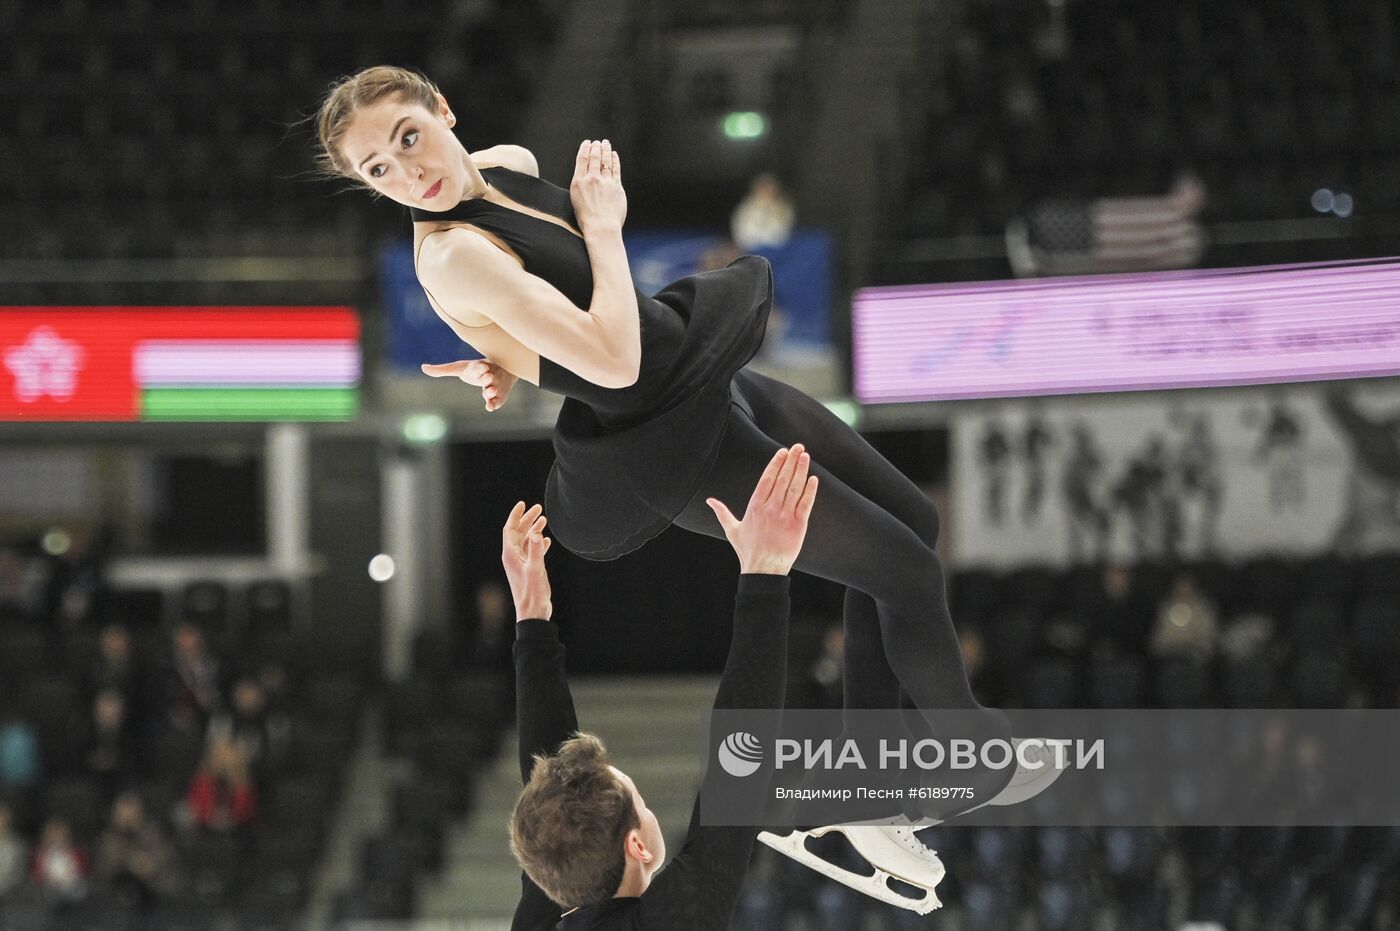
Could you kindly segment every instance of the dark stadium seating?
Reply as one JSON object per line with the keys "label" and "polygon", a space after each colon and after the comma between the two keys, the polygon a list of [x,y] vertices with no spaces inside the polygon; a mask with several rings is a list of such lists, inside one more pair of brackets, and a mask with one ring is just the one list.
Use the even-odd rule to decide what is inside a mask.
{"label": "dark stadium seating", "polygon": [[[1400,863],[1400,828],[1370,827],[1020,829],[963,827],[955,823],[926,830],[920,836],[951,868],[940,894],[958,912],[963,928],[1006,929],[1032,913],[1036,929],[1090,927],[1106,915],[1120,928],[1166,928],[1173,897],[1188,920],[1268,927],[1370,928],[1400,905],[1395,869]],[[1361,660],[1367,653],[1397,648],[1390,556],[1358,561],[1328,556],[1299,561],[1269,556],[1236,566],[1222,563],[1190,567],[1201,588],[1235,612],[1261,612],[1288,620],[1256,655],[1196,659],[1132,655],[1082,655],[1049,649],[1040,640],[1052,618],[1034,606],[1056,603],[1017,581],[1046,575],[1045,588],[1075,593],[1071,602],[1091,597],[1099,576],[1094,573],[955,571],[949,585],[953,604],[975,611],[988,633],[990,663],[1022,662],[1009,677],[1025,707],[1062,707],[1071,693],[1089,707],[1142,707],[1150,700],[1163,707],[1340,707],[1350,702],[1394,708],[1397,692],[1373,687],[1377,664]],[[1133,567],[1134,582],[1162,597],[1174,573],[1169,568]],[[811,895],[811,885],[765,887],[778,914],[795,907],[789,895]],[[1173,858],[1184,868],[1183,885],[1174,887],[1168,866]],[[1143,611],[1155,612],[1156,598],[1145,601]],[[1029,640],[1005,644],[1011,636]]]}
{"label": "dark stadium seating", "polygon": [[[920,154],[911,184],[897,193],[905,237],[1001,234],[1010,218],[1030,202],[1048,197],[1162,193],[1181,168],[1198,172],[1209,193],[1207,221],[1316,217],[1307,201],[1315,188],[1332,187],[1355,195],[1358,214],[1387,214],[1400,207],[1395,165],[1400,151],[1400,88],[1396,88],[1396,13],[1389,4],[1322,4],[1306,0],[1220,4],[1197,0],[1162,5],[1085,0],[1050,5],[1036,0],[976,0],[956,6],[964,20],[924,100],[931,103]],[[946,18],[930,16],[928,41],[935,45],[948,29]]]}
{"label": "dark stadium seating", "polygon": [[[367,244],[373,214],[332,196],[335,186],[314,181],[312,134],[304,121],[332,80],[369,64],[391,63],[427,70],[449,93],[470,149],[506,142],[528,99],[534,58],[554,34],[549,6],[530,0],[415,4],[275,0],[252,4],[219,0],[193,5],[72,0],[59,5],[24,4],[23,41],[6,41],[0,59],[0,108],[8,115],[0,129],[0,154],[10,164],[85,165],[62,186],[25,184],[14,172],[0,178],[0,199],[10,206],[12,225],[45,234],[16,237],[7,250],[8,258],[40,258],[353,254]],[[326,222],[308,227],[306,214],[320,214]]]}
{"label": "dark stadium seating", "polygon": [[[113,792],[131,785],[139,792],[147,817],[173,840],[184,891],[164,896],[153,911],[132,912],[132,902],[97,882],[83,903],[56,913],[28,887],[0,899],[0,928],[209,928],[234,919],[232,927],[291,928],[298,921],[325,843],[324,826],[338,793],[369,683],[348,674],[305,677],[304,647],[283,616],[271,630],[250,629],[238,645],[219,635],[208,641],[226,674],[221,690],[231,687],[237,659],[278,662],[293,691],[277,700],[292,716],[289,754],[277,755],[272,747],[257,769],[259,813],[250,827],[230,833],[200,831],[187,826],[179,813],[191,775],[206,751],[204,730],[173,727],[167,713],[166,669],[172,633],[162,615],[160,598],[148,593],[115,595],[99,591],[93,619],[64,625],[42,617],[27,625],[11,620],[0,626],[0,722],[21,721],[37,736],[41,779],[31,790],[0,784],[0,801],[12,809],[16,828],[31,841],[50,817],[68,822],[78,846],[92,855],[109,821]],[[126,695],[131,757],[115,779],[89,768],[89,735],[100,624],[128,623],[136,673],[128,682]],[[226,627],[231,616],[228,594],[221,586],[200,585],[189,590],[180,614],[209,627]],[[247,647],[247,653],[219,652],[232,647]],[[263,638],[282,638],[271,650]],[[294,683],[308,681],[299,693]]]}

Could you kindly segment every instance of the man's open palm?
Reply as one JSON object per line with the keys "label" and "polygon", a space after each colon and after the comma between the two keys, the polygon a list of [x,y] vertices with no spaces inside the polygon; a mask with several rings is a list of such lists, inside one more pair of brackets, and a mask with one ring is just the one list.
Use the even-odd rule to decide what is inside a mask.
{"label": "man's open palm", "polygon": [[716,498],[707,499],[707,503],[715,513],[726,536],[739,557],[741,572],[785,575],[790,571],[803,545],[817,491],[818,478],[808,475],[811,458],[800,443],[789,449],[779,449],[764,471],[750,499],[742,520],[736,519],[726,506]]}

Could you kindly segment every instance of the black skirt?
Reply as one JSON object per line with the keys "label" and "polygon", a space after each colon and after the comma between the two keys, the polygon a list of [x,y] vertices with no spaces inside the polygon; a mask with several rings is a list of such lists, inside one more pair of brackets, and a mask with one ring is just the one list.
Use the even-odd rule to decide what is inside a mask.
{"label": "black skirt", "polygon": [[734,374],[750,361],[761,345],[773,299],[771,268],[765,259],[747,255],[717,271],[687,277],[665,287],[641,313],[644,328],[649,314],[674,313],[685,321],[685,337],[674,358],[666,361],[667,379],[654,393],[661,403],[657,408],[629,418],[627,427],[608,427],[586,402],[567,396],[555,425],[554,442],[556,460],[546,484],[545,504],[554,536],[572,552],[590,559],[610,560],[635,550],[665,530],[704,484],[715,462],[734,398],[731,385]]}

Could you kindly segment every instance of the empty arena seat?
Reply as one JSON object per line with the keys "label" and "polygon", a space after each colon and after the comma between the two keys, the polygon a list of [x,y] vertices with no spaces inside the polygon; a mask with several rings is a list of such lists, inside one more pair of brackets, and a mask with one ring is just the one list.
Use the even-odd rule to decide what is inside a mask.
{"label": "empty arena seat", "polygon": [[245,591],[248,625],[253,636],[266,630],[290,630],[292,621],[293,605],[291,586],[285,580],[271,579],[250,584]]}
{"label": "empty arena seat", "polygon": [[1143,708],[1147,702],[1147,667],[1145,661],[1137,657],[1111,657],[1094,661],[1089,671],[1090,706],[1096,708]]}
{"label": "empty arena seat", "polygon": [[1227,660],[1223,669],[1223,697],[1225,706],[1233,708],[1259,708],[1272,707],[1277,686],[1278,670],[1273,661],[1265,656],[1256,656],[1241,660]]}
{"label": "empty arena seat", "polygon": [[999,931],[1014,926],[1020,909],[1020,898],[1015,889],[1008,889],[1005,885],[979,879],[968,883],[965,887],[962,905],[964,927],[970,931]]}
{"label": "empty arena seat", "polygon": [[1025,689],[1027,706],[1033,708],[1051,709],[1080,707],[1082,702],[1080,671],[1077,664],[1067,659],[1054,658],[1036,660],[1028,671]]}
{"label": "empty arena seat", "polygon": [[1347,685],[1346,667],[1336,656],[1307,654],[1299,656],[1294,664],[1291,680],[1291,693],[1299,708],[1337,708],[1345,704]]}
{"label": "empty arena seat", "polygon": [[1346,630],[1346,619],[1342,603],[1331,598],[1315,595],[1305,599],[1296,605],[1291,617],[1291,639],[1296,648],[1303,650],[1322,648],[1333,649],[1343,644]]}
{"label": "empty arena seat", "polygon": [[102,792],[94,780],[83,776],[70,776],[48,780],[43,791],[41,807],[45,817],[57,817],[66,820],[72,827],[75,837],[83,838],[96,836],[107,815],[105,800]]}
{"label": "empty arena seat", "polygon": [[1207,706],[1210,702],[1212,693],[1210,668],[1197,660],[1184,658],[1174,658],[1160,661],[1155,668],[1155,692],[1158,704],[1164,708],[1198,708]]}
{"label": "empty arena seat", "polygon": [[228,616],[228,603],[229,599],[227,587],[222,583],[214,581],[197,581],[187,585],[181,593],[181,615],[183,619],[191,621],[210,631],[219,632],[224,631]]}

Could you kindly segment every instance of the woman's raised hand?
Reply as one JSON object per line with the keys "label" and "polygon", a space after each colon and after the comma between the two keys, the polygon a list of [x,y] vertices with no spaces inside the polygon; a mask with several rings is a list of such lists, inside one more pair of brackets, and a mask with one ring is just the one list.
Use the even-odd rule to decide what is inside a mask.
{"label": "woman's raised hand", "polygon": [[574,176],[570,188],[571,200],[582,232],[586,234],[591,230],[601,232],[620,231],[625,220],[627,211],[626,195],[622,185],[620,159],[607,140],[597,141],[584,141],[579,148]]}
{"label": "woman's raised hand", "polygon": [[433,377],[456,377],[469,384],[480,387],[487,411],[495,411],[505,404],[517,380],[516,376],[488,360],[479,359],[440,364],[424,364],[420,367],[424,373]]}

